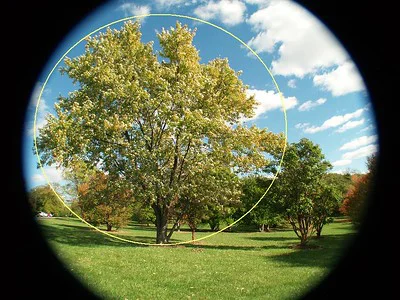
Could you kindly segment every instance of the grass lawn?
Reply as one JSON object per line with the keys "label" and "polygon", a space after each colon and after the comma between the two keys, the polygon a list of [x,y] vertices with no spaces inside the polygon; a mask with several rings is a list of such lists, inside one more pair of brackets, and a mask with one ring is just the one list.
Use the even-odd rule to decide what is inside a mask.
{"label": "grass lawn", "polygon": [[[292,299],[300,296],[320,281],[334,266],[355,233],[350,223],[337,221],[324,227],[321,240],[311,240],[311,244],[318,246],[314,249],[300,250],[290,247],[299,242],[293,231],[281,230],[267,233],[253,232],[225,232],[204,240],[197,245],[158,247],[144,247],[116,241],[88,228],[78,220],[65,218],[40,219],[39,221],[44,233],[56,253],[71,271],[93,291],[104,298],[119,299]],[[154,228],[133,225],[114,233],[130,239],[153,243],[155,238]],[[173,241],[191,239],[190,232],[182,231],[173,235]],[[210,233],[198,232],[197,238]]]}

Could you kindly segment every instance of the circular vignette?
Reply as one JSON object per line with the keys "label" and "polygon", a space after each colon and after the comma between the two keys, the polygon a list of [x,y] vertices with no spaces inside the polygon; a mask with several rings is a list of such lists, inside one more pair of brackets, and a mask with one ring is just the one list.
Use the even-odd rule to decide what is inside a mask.
{"label": "circular vignette", "polygon": [[[160,13],[161,14],[146,14],[127,17],[116,20],[100,27],[94,30],[82,38],[74,44],[60,57],[47,76],[40,91],[35,109],[33,126],[34,134],[34,147],[39,167],[40,168],[47,183],[58,199],[74,216],[91,228],[109,237],[125,242],[138,245],[147,246],[172,246],[192,243],[206,239],[218,234],[236,224],[258,206],[272,186],[277,177],[277,176],[281,169],[287,145],[287,135],[288,127],[286,110],[283,96],[273,75],[265,63],[255,51],[243,41],[234,34],[223,28],[210,22],[194,17],[184,15]],[[135,241],[123,238],[104,231],[86,221],[69,207],[63,200],[52,185],[42,165],[38,151],[36,134],[37,132],[37,117],[40,101],[44,90],[51,76],[57,67],[67,55],[71,51],[79,44],[87,38],[105,28],[122,22],[143,17],[170,17],[183,18],[204,23],[222,31],[237,40],[253,54],[254,54],[267,71],[271,78],[280,97],[284,116],[284,145],[282,155],[279,162],[279,167],[267,189],[254,205],[250,209],[234,222],[219,230],[203,237],[191,240],[180,242],[164,244],[148,243]]]}

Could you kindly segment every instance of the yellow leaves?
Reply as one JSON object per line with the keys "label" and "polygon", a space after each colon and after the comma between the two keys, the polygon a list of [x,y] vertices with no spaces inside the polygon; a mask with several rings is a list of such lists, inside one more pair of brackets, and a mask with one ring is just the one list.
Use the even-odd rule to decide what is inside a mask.
{"label": "yellow leaves", "polygon": [[107,130],[111,128],[112,128],[112,124],[107,120],[104,120],[104,128]]}
{"label": "yellow leaves", "polygon": [[[174,192],[182,187],[197,188],[200,183],[192,180],[197,175],[212,189],[214,180],[226,183],[234,190],[234,179],[208,175],[216,168],[225,169],[229,173],[234,169],[249,170],[262,167],[266,162],[264,152],[276,148],[280,143],[275,135],[264,130],[239,126],[232,128],[237,122],[240,115],[250,115],[255,104],[255,97],[246,97],[246,87],[239,78],[240,72],[236,72],[230,67],[227,59],[216,59],[205,65],[199,63],[199,54],[193,43],[194,32],[179,23],[172,30],[164,30],[158,35],[164,56],[168,62],[159,63],[152,50],[151,44],[144,45],[140,40],[139,24],[127,23],[120,31],[111,30],[89,40],[85,54],[78,58],[66,61],[65,73],[80,84],[80,89],[72,93],[56,106],[58,118],[46,125],[46,135],[40,148],[51,152],[55,159],[67,161],[75,156],[95,163],[101,158],[109,173],[124,172],[132,185],[148,199]],[[92,191],[106,190],[110,187],[98,178],[90,180]],[[175,177],[181,172],[181,181],[171,188],[170,181],[172,172]],[[87,193],[88,187],[82,186],[82,193]],[[177,166],[174,172],[174,160]],[[114,197],[116,193],[109,192]]]}

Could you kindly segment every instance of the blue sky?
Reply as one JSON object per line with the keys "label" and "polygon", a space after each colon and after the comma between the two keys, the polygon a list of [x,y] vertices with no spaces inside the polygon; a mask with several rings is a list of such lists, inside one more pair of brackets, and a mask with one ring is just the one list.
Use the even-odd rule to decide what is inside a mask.
{"label": "blue sky", "polygon": [[[26,130],[24,134],[24,173],[28,189],[46,183],[42,174],[36,167],[36,156],[32,153],[33,137],[33,116],[41,87],[51,69],[60,57],[77,41],[99,27],[116,20],[129,16],[153,13],[171,13],[191,16],[207,20],[228,30],[248,44],[264,61],[271,70],[284,97],[288,120],[288,142],[297,142],[300,138],[305,137],[320,145],[325,156],[334,166],[332,172],[342,172],[348,169],[366,172],[366,156],[377,151],[377,138],[375,122],[367,91],[356,67],[346,51],[321,22],[304,9],[290,1],[270,0],[222,0],[218,1],[200,0],[157,0],[153,1],[112,1],[95,11],[79,24],[74,29],[59,46],[44,68],[35,88],[32,92],[32,99],[26,115]],[[254,94],[260,104],[256,109],[254,118],[245,122],[269,129],[274,132],[284,132],[284,121],[280,98],[268,73],[257,59],[237,41],[225,33],[208,25],[181,18],[180,23],[188,24],[191,28],[198,27],[194,43],[199,50],[204,63],[216,57],[227,57],[232,68],[243,71],[241,78],[249,87],[248,94]],[[38,127],[44,126],[47,113],[54,113],[53,107],[59,95],[65,95],[76,88],[66,76],[61,76],[57,70],[51,77],[45,89],[40,102],[38,117]],[[156,41],[156,32],[174,25],[177,19],[173,17],[146,17],[141,20],[142,41]],[[52,182],[62,182],[62,172],[54,166],[48,166],[45,171]],[[67,55],[73,58],[83,52],[83,42]],[[120,28],[124,23],[118,23],[113,28]],[[155,51],[159,47],[155,44]]]}

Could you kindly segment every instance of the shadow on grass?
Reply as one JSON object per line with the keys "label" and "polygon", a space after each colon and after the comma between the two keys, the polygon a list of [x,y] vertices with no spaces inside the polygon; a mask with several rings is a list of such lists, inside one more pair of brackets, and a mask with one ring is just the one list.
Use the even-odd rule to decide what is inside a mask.
{"label": "shadow on grass", "polygon": [[271,235],[267,234],[263,236],[253,237],[247,237],[247,239],[258,241],[266,241],[264,242],[273,241],[277,241],[281,242],[290,241],[295,241],[297,240],[295,236],[291,237],[283,237]]}
{"label": "shadow on grass", "polygon": [[[121,241],[104,235],[84,225],[77,220],[72,220],[68,223],[63,223],[53,224],[41,221],[40,226],[44,235],[49,242],[55,242],[72,246],[93,247],[101,246],[120,247],[140,247],[142,246]],[[320,239],[312,239],[309,245],[316,245],[317,249],[299,250],[294,250],[289,253],[275,256],[269,256],[269,258],[284,263],[295,266],[315,266],[326,267],[329,262],[334,261],[342,255],[355,233],[350,233],[343,235],[325,235]],[[271,249],[287,249],[299,241],[294,237],[283,237],[266,234],[262,236],[252,237],[246,237],[249,239],[264,242],[265,240],[265,245],[259,246],[235,245],[201,244],[189,244],[181,245],[180,247],[207,249],[234,250],[240,250],[257,251]],[[119,237],[138,242],[151,243],[155,243],[155,232],[154,228],[150,228],[154,233],[153,237],[144,235],[134,236],[124,234],[123,230],[120,232],[111,232]],[[268,245],[270,241],[276,241],[278,244]],[[178,240],[171,238],[172,243],[178,242]],[[137,228],[134,224],[131,228]]]}
{"label": "shadow on grass", "polygon": [[289,265],[296,267],[332,267],[345,253],[349,244],[353,241],[354,234],[351,233],[343,235],[328,235],[324,236],[320,239],[311,239],[308,245],[317,247],[314,249],[306,249],[296,250],[292,252],[268,257],[269,261],[271,259]]}
{"label": "shadow on grass", "polygon": [[[139,247],[146,247],[146,245],[140,245],[122,241],[102,234],[93,229],[78,223],[78,220],[77,225],[73,224],[51,224],[41,223],[40,227],[44,235],[48,241],[71,245],[74,246],[92,247],[101,246],[126,247],[136,246]],[[155,231],[153,227],[154,236],[135,236],[124,234],[121,232],[109,232],[118,237],[137,242],[155,244]],[[171,243],[179,242],[180,241],[171,237]]]}
{"label": "shadow on grass", "polygon": [[207,249],[228,250],[238,250],[257,251],[269,249],[286,249],[289,248],[285,245],[269,245],[258,247],[260,246],[250,246],[230,245],[217,245],[197,244],[187,244],[184,246],[190,248]]}
{"label": "shadow on grass", "polygon": [[[145,247],[147,246],[138,245],[121,241],[104,235],[96,231],[77,222],[76,224],[51,224],[41,223],[40,226],[44,235],[49,242],[54,242],[73,246],[90,247],[102,246],[121,247],[130,247],[134,246],[139,247]],[[280,249],[287,248],[287,245],[268,245],[260,247],[256,246],[226,245],[188,244],[178,246],[180,247],[209,249],[232,250],[249,250],[254,251],[266,249]],[[139,235],[140,236],[131,236],[116,232],[110,232],[119,237],[124,238],[138,242],[151,243],[152,245],[155,241],[155,237]],[[179,240],[172,238],[171,243],[179,242]],[[171,247],[175,247],[172,244]]]}
{"label": "shadow on grass", "polygon": [[[125,247],[134,246],[133,244],[129,244],[125,242],[119,241],[110,237],[103,235],[90,228],[76,225],[58,224],[60,225],[54,226],[45,224],[41,224],[40,228],[41,227],[43,234],[49,242],[54,242],[76,246],[91,247],[102,246]],[[121,235],[124,239],[126,237]]]}

